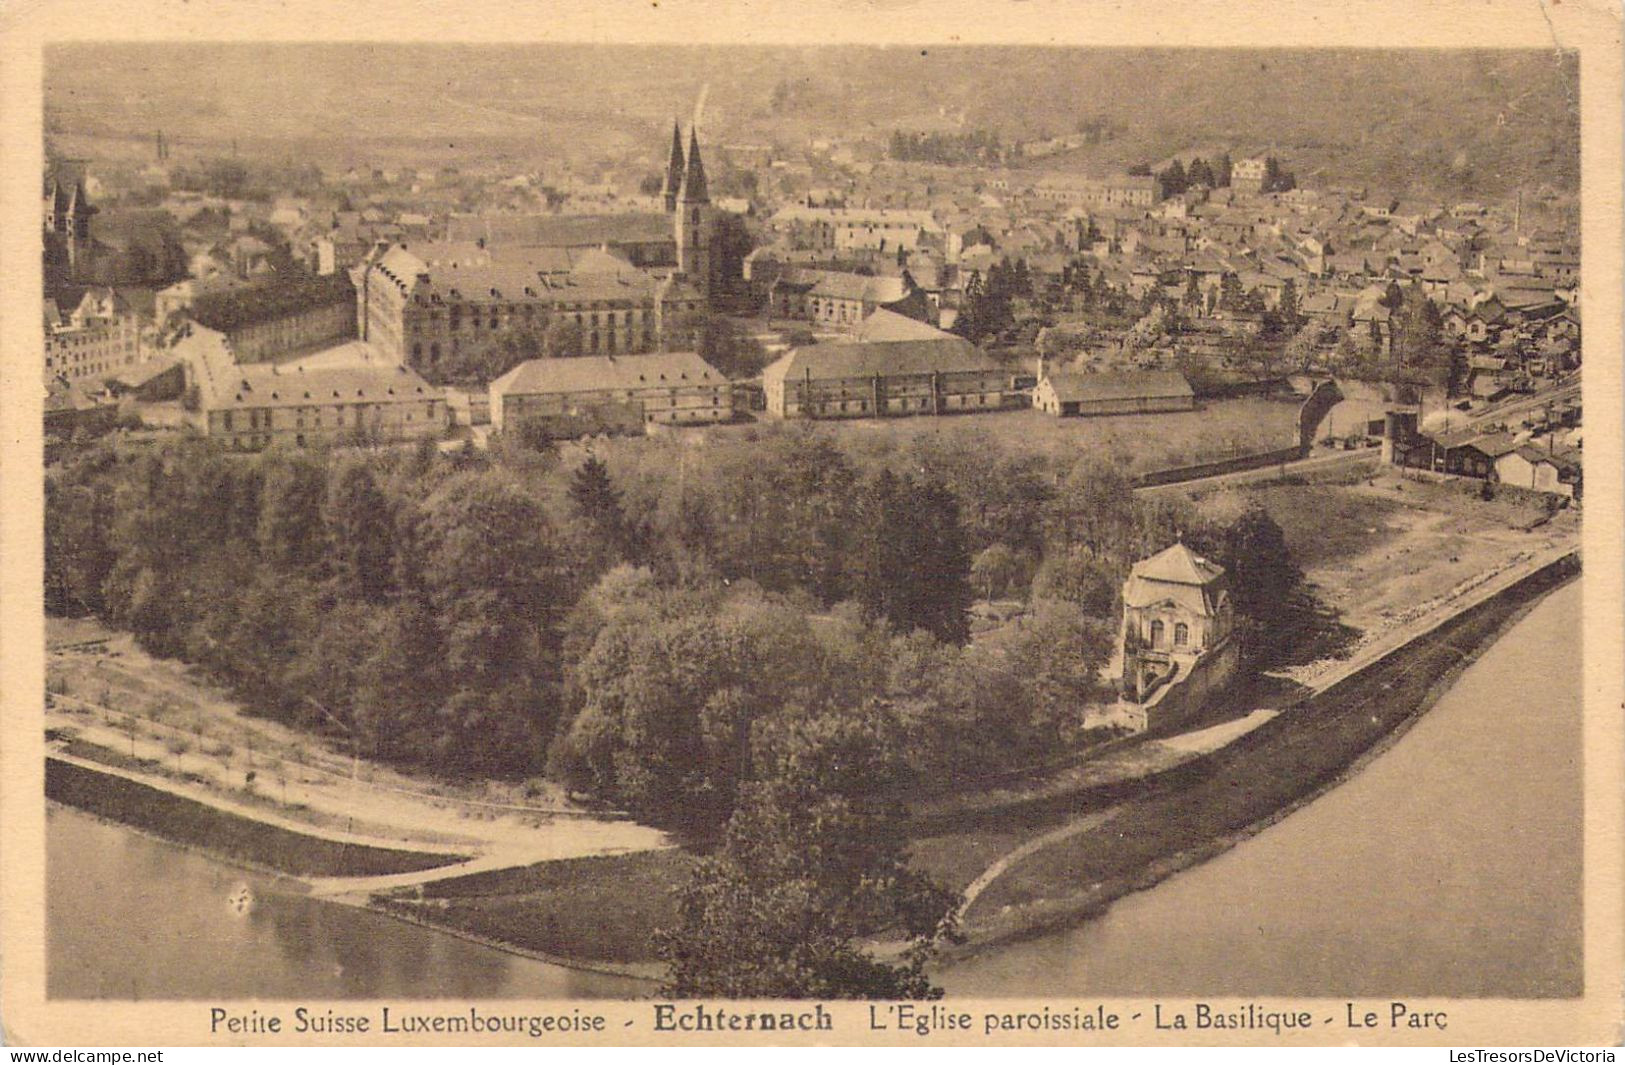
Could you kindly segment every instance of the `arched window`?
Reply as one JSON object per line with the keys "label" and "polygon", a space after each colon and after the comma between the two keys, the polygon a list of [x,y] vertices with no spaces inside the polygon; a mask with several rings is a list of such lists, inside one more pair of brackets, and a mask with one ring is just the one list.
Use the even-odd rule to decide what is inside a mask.
{"label": "arched window", "polygon": [[430,355],[429,360],[431,365],[437,364],[441,353],[439,343],[432,343],[430,347]]}
{"label": "arched window", "polygon": [[1177,622],[1174,628],[1174,646],[1179,647],[1183,647],[1189,645],[1189,628],[1187,624],[1183,622]]}
{"label": "arched window", "polygon": [[1164,645],[1165,633],[1165,628],[1164,623],[1160,620],[1153,620],[1150,628],[1151,638],[1151,644],[1153,648],[1161,647]]}

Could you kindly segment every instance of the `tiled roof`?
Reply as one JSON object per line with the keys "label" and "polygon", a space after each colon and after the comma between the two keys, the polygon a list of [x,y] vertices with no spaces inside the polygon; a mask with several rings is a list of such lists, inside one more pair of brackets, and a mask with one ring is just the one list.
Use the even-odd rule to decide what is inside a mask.
{"label": "tiled roof", "polygon": [[1170,371],[1130,371],[1099,373],[1050,373],[1047,378],[1058,399],[1064,402],[1089,402],[1144,398],[1194,397],[1193,390],[1181,373]]}
{"label": "tiled roof", "polygon": [[1225,572],[1223,568],[1197,555],[1182,543],[1176,543],[1158,554],[1135,564],[1124,587],[1123,598],[1125,606],[1139,608],[1170,600],[1199,613],[1211,616],[1216,613],[1222,600]]}
{"label": "tiled roof", "polygon": [[1224,575],[1224,568],[1197,554],[1180,541],[1156,554],[1131,566],[1131,574],[1145,579],[1173,583],[1202,585],[1214,582]]}
{"label": "tiled roof", "polygon": [[908,285],[900,277],[878,277],[836,272],[824,272],[817,277],[810,291],[811,296],[879,303],[891,303],[903,299],[908,293]]}
{"label": "tiled roof", "polygon": [[337,403],[382,403],[423,400],[440,397],[440,391],[402,364],[391,367],[345,367],[281,370],[274,364],[246,364],[233,367],[214,366],[205,390],[205,406],[212,410],[275,407],[313,406]]}
{"label": "tiled roof", "polygon": [[493,396],[516,394],[551,394],[606,390],[627,391],[725,383],[725,377],[693,352],[528,360],[492,382],[490,389]]}
{"label": "tiled roof", "polygon": [[673,219],[663,212],[595,215],[486,215],[453,217],[446,228],[449,240],[472,241],[484,238],[490,245],[513,244],[537,247],[547,246],[580,247],[609,244],[675,242]]}
{"label": "tiled roof", "polygon": [[864,319],[853,333],[853,339],[862,342],[913,340],[934,340],[953,336],[948,333],[921,321],[882,308],[877,310]]}
{"label": "tiled roof", "polygon": [[947,334],[937,339],[900,340],[872,342],[841,342],[809,345],[793,349],[764,370],[764,384],[793,378],[832,379],[940,372],[996,371],[1003,368],[963,338]]}

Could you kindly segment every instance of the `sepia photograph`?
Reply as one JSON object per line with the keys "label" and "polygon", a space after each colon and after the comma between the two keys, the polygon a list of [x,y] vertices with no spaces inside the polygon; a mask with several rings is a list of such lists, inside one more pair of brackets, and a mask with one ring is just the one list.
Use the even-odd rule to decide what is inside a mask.
{"label": "sepia photograph", "polygon": [[[1617,818],[1618,791],[1587,794],[1588,699],[1616,709],[1620,663],[1591,658],[1587,632],[1617,647],[1618,544],[1581,566],[1583,532],[1618,527],[1619,308],[1582,259],[1582,41],[1394,46],[939,41],[802,38],[708,41],[119,38],[46,40],[38,49],[38,220],[5,219],[35,249],[4,354],[11,395],[36,432],[37,549],[6,627],[42,631],[40,689],[7,691],[7,746],[27,745],[38,859],[6,862],[7,891],[31,876],[42,1006],[172,1008],[174,1043],[575,1040],[627,1018],[624,1038],[965,1039],[1475,1042],[1434,999],[1572,1009],[1600,991],[1588,918],[1617,933],[1619,899],[1587,893],[1592,818]],[[1616,232],[1601,276],[1619,299]]]}

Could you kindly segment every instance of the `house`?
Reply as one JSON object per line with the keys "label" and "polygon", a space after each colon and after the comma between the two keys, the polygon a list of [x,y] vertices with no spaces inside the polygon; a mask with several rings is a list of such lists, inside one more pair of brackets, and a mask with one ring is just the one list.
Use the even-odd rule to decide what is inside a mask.
{"label": "house", "polygon": [[1581,492],[1581,466],[1577,452],[1568,449],[1548,450],[1537,445],[1527,443],[1497,457],[1494,464],[1494,479],[1501,484],[1577,499]]}
{"label": "house", "polygon": [[833,326],[855,326],[881,308],[923,321],[929,314],[929,302],[906,272],[901,276],[869,276],[845,272],[792,269],[769,285],[769,292],[773,313],[780,317],[802,319]]}
{"label": "house", "polygon": [[58,378],[46,385],[43,406],[43,427],[46,435],[64,438],[79,434],[87,436],[99,436],[113,430],[118,414],[118,405],[102,396],[91,394],[81,382]]}
{"label": "house", "polygon": [[1233,164],[1231,174],[1231,188],[1237,192],[1251,194],[1257,194],[1262,191],[1267,172],[1267,160],[1263,157],[1252,157],[1238,160]]}
{"label": "house", "polygon": [[649,354],[527,360],[491,382],[489,389],[490,420],[498,432],[522,419],[541,419],[551,434],[567,437],[602,431],[642,432],[649,425],[714,424],[729,421],[733,415],[732,388],[724,375],[693,353]]}
{"label": "house", "polygon": [[1122,660],[1121,686],[1127,700],[1144,704],[1158,688],[1190,676],[1201,658],[1228,645],[1234,625],[1229,576],[1223,568],[1179,543],[1133,565],[1122,590],[1123,616],[1118,645]]}
{"label": "house", "polygon": [[1071,373],[1046,371],[1041,374],[1033,395],[1033,407],[1057,417],[1186,411],[1195,409],[1195,395],[1187,380],[1178,372],[1148,371],[1096,373]]}
{"label": "house", "polygon": [[[1439,472],[1482,479],[1489,478],[1499,459],[1519,446],[1509,433],[1483,433],[1475,429],[1468,428],[1456,431],[1422,435],[1421,446],[1413,449],[1411,455],[1417,457],[1425,455],[1427,461],[1421,466]],[[1414,461],[1406,465],[1418,465]]]}
{"label": "house", "polygon": [[932,338],[816,344],[794,348],[762,372],[767,411],[780,417],[860,417],[990,411],[1014,407],[1021,403],[1011,372],[959,337],[944,333]]}

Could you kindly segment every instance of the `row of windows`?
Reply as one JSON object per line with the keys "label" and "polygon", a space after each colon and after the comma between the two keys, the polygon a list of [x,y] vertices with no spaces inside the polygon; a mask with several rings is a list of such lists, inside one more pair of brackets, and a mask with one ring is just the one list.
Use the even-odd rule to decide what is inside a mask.
{"label": "row of windows", "polygon": [[[602,325],[612,327],[618,324],[629,327],[633,325],[635,311],[574,313],[573,320],[579,326],[590,326],[596,328]],[[482,321],[488,321],[487,329],[494,330],[500,329],[503,321],[493,309],[487,318],[472,312],[468,320],[471,329],[480,330]],[[461,313],[456,307],[448,312],[447,322],[450,330],[460,330],[463,319]],[[420,332],[425,324],[422,318],[415,316],[408,321],[408,328],[413,332]],[[526,305],[518,315],[528,321],[535,319],[534,306]],[[439,312],[430,311],[427,319],[431,327],[439,324]],[[511,311],[507,323],[512,324],[514,315]],[[636,313],[647,315],[652,311],[644,310]]]}
{"label": "row of windows", "polygon": [[[803,404],[810,409],[815,409],[817,414],[844,413],[869,413],[872,403],[868,400],[843,400],[841,401],[824,401]],[[919,398],[912,401],[905,398],[900,400],[874,404],[874,411],[898,410],[907,411],[911,409],[922,411],[930,409],[931,399]],[[990,405],[990,396],[983,394],[972,397],[949,396],[945,398],[945,406],[972,406],[985,407]],[[997,405],[996,399],[991,405]]]}
{"label": "row of windows", "polygon": [[[1152,648],[1159,648],[1165,646],[1166,631],[1164,622],[1160,620],[1153,620],[1150,627]],[[1173,628],[1173,647],[1184,647],[1189,645],[1189,626],[1183,622],[1176,622]]]}
{"label": "row of windows", "polygon": [[[328,408],[314,406],[293,408],[297,428],[305,428],[307,416],[313,429],[322,427],[324,410],[330,410],[333,416],[333,425],[341,428],[345,426],[347,409],[354,412],[351,420],[355,426],[362,426],[369,409],[373,414],[376,422],[386,409],[384,405],[334,405]],[[219,425],[223,431],[230,432],[244,428],[251,430],[274,428],[273,410],[252,408],[247,411],[249,417],[245,426],[240,419],[234,418],[234,411],[225,411],[220,414]],[[426,422],[435,420],[438,405],[437,401],[429,401],[426,405]],[[409,410],[404,415],[404,422],[413,422],[415,418],[413,411]]]}

